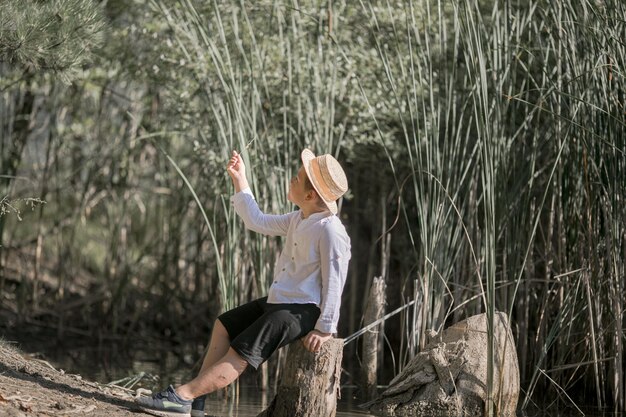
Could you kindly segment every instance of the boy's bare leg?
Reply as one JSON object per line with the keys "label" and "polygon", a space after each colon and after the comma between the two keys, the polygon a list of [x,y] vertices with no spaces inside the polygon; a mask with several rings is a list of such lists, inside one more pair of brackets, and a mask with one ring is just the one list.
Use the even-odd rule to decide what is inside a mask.
{"label": "boy's bare leg", "polygon": [[197,375],[199,375],[210,366],[218,362],[221,358],[225,356],[230,346],[230,339],[226,329],[219,319],[216,319],[214,324],[208,348],[205,355],[201,368]]}
{"label": "boy's bare leg", "polygon": [[248,364],[240,355],[231,348],[229,348],[226,354],[214,364],[209,365],[200,372],[198,376],[191,381],[177,388],[176,391],[183,399],[191,399],[217,390],[225,387],[237,379],[243,372]]}

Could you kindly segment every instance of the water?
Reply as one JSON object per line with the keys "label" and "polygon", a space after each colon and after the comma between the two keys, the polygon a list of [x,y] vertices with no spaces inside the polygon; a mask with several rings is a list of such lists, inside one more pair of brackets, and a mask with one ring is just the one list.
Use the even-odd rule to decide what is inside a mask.
{"label": "water", "polygon": [[[205,410],[209,415],[219,417],[255,417],[266,408],[272,397],[261,394],[250,387],[242,387],[239,397],[226,400],[212,398],[207,401]],[[344,399],[339,401],[338,407],[337,416],[342,417],[373,417],[372,415],[358,410],[356,406],[345,399],[352,392],[351,388],[342,389],[342,397]]]}

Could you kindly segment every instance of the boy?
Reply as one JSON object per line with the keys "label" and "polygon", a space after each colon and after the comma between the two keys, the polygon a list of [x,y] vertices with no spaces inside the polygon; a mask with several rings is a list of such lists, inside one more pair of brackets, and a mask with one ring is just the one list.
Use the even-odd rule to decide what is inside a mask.
{"label": "boy", "polygon": [[300,209],[284,215],[269,215],[261,212],[247,183],[243,158],[234,150],[226,169],[233,182],[235,194],[231,199],[235,210],[250,230],[274,236],[286,236],[283,249],[276,264],[273,282],[266,297],[248,303],[222,314],[215,322],[209,346],[200,371],[195,379],[175,389],[171,386],[166,390],[151,397],[140,397],[136,400],[144,411],[161,416],[204,416],[204,399],[206,394],[227,386],[239,377],[248,365],[256,368],[270,357],[274,351],[300,338],[308,350],[315,352],[336,332],[342,292],[346,277],[350,256],[350,240],[338,216],[336,201],[347,191],[347,179],[339,163],[330,155],[316,156],[306,148],[301,155],[302,165],[297,175],[291,179],[287,198]]}

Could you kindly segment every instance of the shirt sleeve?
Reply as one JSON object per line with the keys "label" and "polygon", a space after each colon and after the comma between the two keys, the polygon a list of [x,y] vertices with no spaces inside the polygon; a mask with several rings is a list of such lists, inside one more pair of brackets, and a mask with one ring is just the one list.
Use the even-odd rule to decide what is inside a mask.
{"label": "shirt sleeve", "polygon": [[321,292],[320,315],[315,327],[316,330],[325,333],[336,333],[339,318],[342,292],[346,279],[349,261],[351,256],[350,247],[350,240],[344,230],[340,231],[332,227],[325,227],[322,232],[319,244],[320,255],[321,283]]}
{"label": "shirt sleeve", "polygon": [[251,188],[247,188],[237,193],[231,197],[231,201],[236,212],[242,219],[246,227],[253,231],[267,235],[274,236],[286,236],[291,219],[295,212],[282,215],[272,215],[263,213],[260,209],[250,189]]}

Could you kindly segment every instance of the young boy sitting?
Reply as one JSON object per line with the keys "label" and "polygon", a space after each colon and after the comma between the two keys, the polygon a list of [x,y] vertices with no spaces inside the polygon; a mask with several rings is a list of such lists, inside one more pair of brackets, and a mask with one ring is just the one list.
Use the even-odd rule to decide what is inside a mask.
{"label": "young boy sitting", "polygon": [[351,255],[349,238],[337,214],[337,201],[347,190],[347,179],[339,163],[330,155],[316,156],[306,148],[301,154],[302,166],[291,180],[287,198],[300,209],[284,215],[269,215],[261,212],[248,185],[243,158],[234,150],[226,169],[234,184],[235,194],[231,199],[235,210],[248,229],[271,236],[286,236],[283,249],[276,264],[273,282],[270,287],[268,296],[240,306],[219,316],[214,325],[209,346],[200,371],[196,378],[176,388],[171,387],[150,397],[138,397],[137,402],[144,411],[161,416],[204,416],[204,399],[206,394],[227,386],[238,378],[248,365],[257,368],[278,349],[300,338],[309,351],[316,352],[337,330],[342,292]]}

